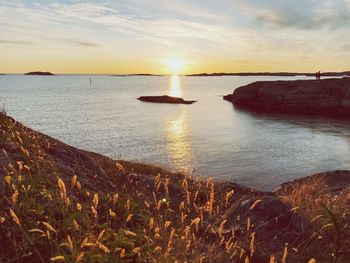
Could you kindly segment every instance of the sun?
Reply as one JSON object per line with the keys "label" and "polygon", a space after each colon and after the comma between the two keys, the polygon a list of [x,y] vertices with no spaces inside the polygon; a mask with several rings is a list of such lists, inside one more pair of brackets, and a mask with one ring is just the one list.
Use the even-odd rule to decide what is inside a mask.
{"label": "sun", "polygon": [[185,66],[186,62],[183,58],[179,57],[171,57],[167,59],[166,62],[168,69],[171,74],[177,74],[183,71]]}

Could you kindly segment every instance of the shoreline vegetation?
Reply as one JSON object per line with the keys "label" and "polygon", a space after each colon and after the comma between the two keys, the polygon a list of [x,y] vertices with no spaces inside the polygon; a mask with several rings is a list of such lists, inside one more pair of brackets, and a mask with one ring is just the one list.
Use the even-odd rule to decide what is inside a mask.
{"label": "shoreline vegetation", "polygon": [[19,123],[2,111],[0,115],[0,177],[1,181],[0,248],[0,261],[35,262],[63,261],[68,262],[282,262],[349,262],[350,258],[350,171],[335,171],[314,175],[283,184],[272,192],[264,192],[233,183],[192,177],[179,173],[170,172],[157,166],[112,159],[96,153],[80,150],[31,129]]}

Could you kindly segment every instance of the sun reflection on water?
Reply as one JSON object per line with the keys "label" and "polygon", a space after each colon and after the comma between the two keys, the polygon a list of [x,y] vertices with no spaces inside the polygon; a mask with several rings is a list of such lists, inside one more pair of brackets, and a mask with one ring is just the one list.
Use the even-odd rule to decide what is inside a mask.
{"label": "sun reflection on water", "polygon": [[172,75],[170,79],[170,91],[169,95],[172,96],[177,97],[181,97],[182,93],[181,85],[179,76],[175,75]]}
{"label": "sun reflection on water", "polygon": [[168,120],[166,124],[166,135],[168,143],[167,144],[168,153],[169,157],[175,168],[186,172],[190,172],[193,167],[193,161],[192,148],[188,137],[187,114],[186,110],[183,110],[176,118]]}

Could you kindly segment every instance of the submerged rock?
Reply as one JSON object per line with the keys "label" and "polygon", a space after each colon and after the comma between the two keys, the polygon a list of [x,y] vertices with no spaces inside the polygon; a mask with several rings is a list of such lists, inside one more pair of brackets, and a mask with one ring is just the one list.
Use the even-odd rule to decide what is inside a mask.
{"label": "submerged rock", "polygon": [[234,105],[259,112],[293,113],[294,114],[312,114],[330,116],[350,116],[350,78],[345,77],[341,79],[309,80],[281,81],[259,81],[237,88],[232,95],[225,96],[224,99],[231,101]]}
{"label": "submerged rock", "polygon": [[142,96],[138,98],[138,100],[146,102],[158,103],[162,103],[179,104],[191,104],[197,101],[192,100],[185,100],[182,98],[178,97],[174,97],[166,95],[162,95],[164,96]]}

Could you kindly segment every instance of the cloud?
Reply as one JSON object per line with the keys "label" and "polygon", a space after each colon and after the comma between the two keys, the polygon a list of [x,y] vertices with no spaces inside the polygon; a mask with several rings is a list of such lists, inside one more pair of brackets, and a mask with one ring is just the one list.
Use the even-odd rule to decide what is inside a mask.
{"label": "cloud", "polygon": [[82,41],[76,41],[74,42],[80,45],[80,46],[87,47],[98,47],[101,45],[92,42]]}
{"label": "cloud", "polygon": [[350,12],[350,0],[345,0],[345,3],[349,12]]}
{"label": "cloud", "polygon": [[[130,37],[137,41],[153,42],[159,45],[171,47],[172,46],[185,46],[181,43],[186,43],[186,49],[197,47],[199,42],[201,46],[207,47],[209,46],[213,47],[229,48],[236,47],[237,51],[249,42],[252,43],[259,42],[257,32],[248,28],[241,28],[233,25],[227,18],[225,14],[221,15],[210,14],[202,10],[198,7],[196,13],[193,6],[189,7],[194,10],[192,14],[188,9],[183,18],[178,14],[179,10],[184,10],[184,6],[178,6],[175,11],[164,11],[164,5],[156,6],[153,1],[153,5],[148,5],[149,9],[161,9],[158,13],[150,13],[148,9],[142,9],[142,3],[140,8],[127,6],[128,8],[124,6],[117,8],[88,3],[79,3],[63,4],[55,3],[51,5],[51,9],[57,14],[67,19],[75,19],[79,21],[83,21],[91,26],[96,25],[102,26],[111,31],[121,33]],[[143,0],[143,4],[150,2]],[[131,7],[133,12],[129,11]]]}
{"label": "cloud", "polygon": [[350,52],[350,44],[343,44],[342,46],[342,50],[346,52]]}
{"label": "cloud", "polygon": [[11,46],[26,46],[29,48],[62,48],[75,46],[82,47],[99,47],[100,45],[95,42],[90,40],[91,38],[81,26],[74,25],[74,23],[69,23],[65,17],[55,15],[49,8],[37,4],[33,7],[29,7],[19,4],[7,3],[7,5],[0,6],[0,29],[2,33],[2,39],[0,39],[0,44]]}
{"label": "cloud", "polygon": [[[41,42],[37,41],[38,42],[33,42],[22,40],[14,40],[4,39],[0,39],[0,45],[4,45],[17,46],[40,45]],[[62,40],[62,42],[67,43],[70,45],[78,45],[84,47],[99,47],[100,45],[93,42],[84,41],[78,40]],[[61,40],[55,39],[57,40],[52,40],[52,42],[58,42]],[[48,42],[50,41],[45,41]]]}
{"label": "cloud", "polygon": [[256,19],[261,22],[267,24],[282,28],[291,27],[307,30],[310,30],[326,28],[333,30],[342,27],[346,27],[350,22],[350,16],[344,13],[342,14],[340,13],[335,16],[330,16],[319,14],[313,16],[309,16],[302,14],[296,14],[292,16],[287,16],[282,13],[273,12],[265,11],[265,12],[256,16]]}
{"label": "cloud", "polygon": [[13,46],[20,45],[30,45],[34,43],[28,41],[12,40],[4,39],[0,39],[0,45],[2,44],[11,45],[15,45]]}
{"label": "cloud", "polygon": [[312,0],[298,1],[266,0],[226,0],[222,1],[206,0],[179,0],[175,1],[165,0],[127,0],[119,1],[105,0],[101,1],[91,0],[82,2],[74,0],[56,1],[37,0],[35,4],[23,0],[5,1],[1,1],[0,10],[1,51],[9,48],[14,53],[18,51],[28,52],[28,57],[35,52],[43,57],[55,56],[61,59],[84,58],[114,61],[157,61],[173,52],[193,60],[213,62],[225,60],[228,65],[232,61],[243,62],[247,65],[252,64],[256,61],[279,64],[308,57],[312,59],[328,57],[331,61],[335,54],[349,50],[346,43],[350,43],[350,16],[350,0]]}
{"label": "cloud", "polygon": [[350,13],[347,8],[347,4],[349,8],[349,1],[341,0],[317,0],[319,1],[312,0],[308,0],[296,3],[292,1],[270,1],[264,0],[260,1],[252,0],[245,0],[244,2],[240,1],[240,7],[244,9],[246,14],[261,24],[267,26],[272,26],[278,28],[294,28],[306,30],[328,29],[332,30],[348,26],[350,22]]}

